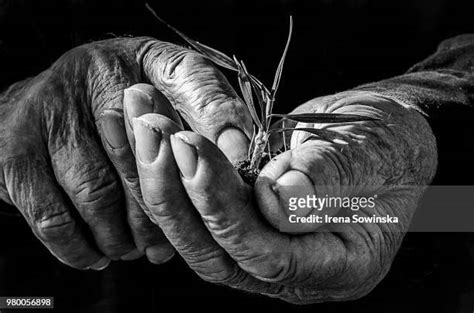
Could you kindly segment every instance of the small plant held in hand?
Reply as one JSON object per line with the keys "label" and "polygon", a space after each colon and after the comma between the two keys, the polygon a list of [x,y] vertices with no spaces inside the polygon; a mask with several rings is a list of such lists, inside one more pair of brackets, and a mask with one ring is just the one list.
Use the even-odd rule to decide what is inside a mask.
{"label": "small plant held in hand", "polygon": [[[235,55],[231,57],[215,49],[198,42],[192,39],[159,17],[147,3],[147,8],[159,22],[165,25],[187,42],[193,49],[207,58],[220,67],[236,72],[243,99],[248,108],[254,124],[254,129],[248,152],[248,158],[235,165],[244,181],[252,185],[255,181],[263,164],[261,160],[270,160],[274,155],[270,146],[269,136],[276,134],[282,134],[284,152],[287,148],[285,132],[294,131],[305,131],[323,140],[332,141],[345,137],[337,132],[329,130],[305,127],[285,127],[285,120],[307,123],[322,123],[326,124],[337,123],[346,123],[364,121],[375,119],[353,114],[322,113],[280,114],[272,113],[288,49],[291,41],[293,26],[293,20],[290,15],[289,35],[281,58],[276,71],[271,89],[267,88],[259,79],[249,73],[243,61],[237,59]],[[272,122],[275,118],[283,119],[282,127],[276,127]]]}

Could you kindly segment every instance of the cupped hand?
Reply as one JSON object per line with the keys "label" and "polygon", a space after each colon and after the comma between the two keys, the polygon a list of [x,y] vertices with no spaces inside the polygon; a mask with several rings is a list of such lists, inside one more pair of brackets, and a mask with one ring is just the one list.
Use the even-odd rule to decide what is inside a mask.
{"label": "cupped hand", "polygon": [[[374,118],[378,120],[336,125],[303,125],[309,127],[334,130],[347,141],[324,141],[302,132],[294,132],[291,139],[291,149],[277,156],[263,168],[254,188],[244,183],[231,163],[212,142],[196,133],[184,131],[168,116],[148,114],[134,120],[134,134],[136,142],[137,165],[143,197],[150,214],[180,255],[198,275],[207,281],[278,298],[294,303],[307,303],[356,299],[370,292],[387,273],[404,236],[423,190],[433,177],[436,167],[436,146],[434,136],[422,115],[405,105],[372,93],[352,91],[312,100],[298,108],[297,112],[324,112],[355,113]],[[397,224],[364,223],[309,225],[287,229],[281,227],[283,221],[288,221],[288,201],[295,189],[300,194],[328,193],[334,196],[378,195],[375,208],[358,211],[361,216],[383,216],[387,214],[400,218]],[[301,217],[319,213],[314,210],[297,212]],[[351,213],[340,209],[329,215],[342,215]]]}
{"label": "cupped hand", "polygon": [[126,129],[132,130],[131,120],[145,113],[155,112],[170,115],[181,128],[183,123],[174,109],[178,110],[191,128],[218,144],[230,159],[238,160],[246,153],[251,126],[248,111],[221,73],[205,58],[187,49],[150,38],[119,38],[87,44],[71,50],[38,76],[13,85],[0,96],[0,169],[0,195],[2,199],[16,206],[26,219],[37,238],[63,263],[79,269],[103,269],[113,260],[130,260],[146,255],[152,263],[162,263],[174,255],[174,250],[157,226],[150,221],[140,191],[132,147],[128,142]]}

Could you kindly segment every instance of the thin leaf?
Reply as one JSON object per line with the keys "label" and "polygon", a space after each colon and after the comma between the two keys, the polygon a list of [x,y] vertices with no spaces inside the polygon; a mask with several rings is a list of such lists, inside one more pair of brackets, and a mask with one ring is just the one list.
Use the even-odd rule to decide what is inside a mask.
{"label": "thin leaf", "polygon": [[229,57],[223,53],[215,49],[203,44],[196,41],[193,43],[197,46],[199,46],[198,50],[212,61],[218,65],[222,67],[226,68],[230,70],[237,71],[237,69],[231,58]]}
{"label": "thin leaf", "polygon": [[[246,67],[244,62],[242,61],[241,60],[240,64],[242,68],[243,72],[246,76],[249,81],[249,83],[256,94],[261,92],[256,92],[256,90],[254,84],[252,81],[252,75],[250,74],[249,73]],[[258,103],[259,107],[260,105],[260,109],[262,109],[262,104],[259,100]],[[261,90],[259,89],[261,88],[257,89],[257,90]]]}
{"label": "thin leaf", "polygon": [[[243,61],[241,61],[240,64],[245,74],[250,80],[249,82],[254,93],[257,99],[257,102],[259,106],[260,114],[260,120],[263,124],[266,121],[264,111],[265,113],[265,103],[261,95],[262,91],[262,88],[263,84],[257,79],[255,77],[253,81],[253,77],[248,71]],[[257,85],[260,84],[260,86]]]}
{"label": "thin leaf", "polygon": [[[262,97],[261,90],[255,84],[251,83],[251,86],[252,88],[258,104],[259,105],[260,113],[260,119],[261,123],[265,123],[266,122],[265,115],[265,103]],[[267,124],[263,124],[262,127],[266,125]]]}
{"label": "thin leaf", "polygon": [[291,40],[293,28],[293,19],[291,15],[290,14],[289,32],[286,44],[281,58],[275,74],[274,81],[272,87],[272,95],[275,96],[276,92],[278,89],[281,78],[282,73],[287,53]]}
{"label": "thin leaf", "polygon": [[252,83],[256,85],[259,89],[262,89],[264,87],[262,82],[259,80],[254,76],[250,74],[249,76],[250,76]]}
{"label": "thin leaf", "polygon": [[267,105],[267,110],[266,112],[267,116],[271,114],[273,109],[273,103],[274,105],[275,98],[280,82],[287,53],[291,40],[293,28],[293,19],[291,15],[290,14],[289,32],[286,44],[281,58],[279,64],[275,73],[274,79],[271,91],[271,100],[268,106]]}
{"label": "thin leaf", "polygon": [[355,114],[349,114],[327,113],[303,113],[301,114],[271,114],[271,118],[275,117],[284,118],[299,122],[310,123],[344,123],[366,121],[374,121],[379,119],[359,115]]}
{"label": "thin leaf", "polygon": [[[284,149],[285,152],[287,150],[287,146],[286,137],[284,132],[282,132],[282,137]],[[282,121],[282,128],[285,129],[286,127],[285,122],[288,120],[284,119]]]}
{"label": "thin leaf", "polygon": [[251,83],[248,75],[242,61],[239,61],[234,54],[233,58],[238,67],[238,80],[241,91],[245,102],[250,112],[253,121],[259,128],[263,128],[261,122],[256,111],[252,95]]}
{"label": "thin leaf", "polygon": [[233,61],[237,66],[238,72],[242,72],[243,70],[242,66],[235,55],[231,56],[233,57]]}
{"label": "thin leaf", "polygon": [[281,128],[277,129],[274,129],[270,130],[268,134],[270,135],[288,131],[304,131],[313,134],[322,139],[325,140],[332,142],[337,139],[342,140],[346,142],[348,141],[348,137],[341,134],[337,132],[329,130],[313,128]]}
{"label": "thin leaf", "polygon": [[238,80],[240,87],[245,102],[250,112],[252,118],[255,124],[260,128],[262,128],[262,125],[257,113],[255,109],[255,106],[253,100],[252,93],[251,84],[248,77],[243,72],[239,72],[238,76]]}
{"label": "thin leaf", "polygon": [[253,84],[254,84],[266,94],[269,96],[270,96],[270,92],[266,86],[259,80],[254,76],[250,74],[249,75],[251,80]]}
{"label": "thin leaf", "polygon": [[248,151],[247,156],[248,154],[248,158],[251,158],[251,156],[254,150],[256,136],[257,132],[254,124],[253,126],[253,132],[251,140]]}
{"label": "thin leaf", "polygon": [[[267,130],[269,125],[267,110],[269,102],[270,94],[269,90],[266,87],[263,83],[254,76],[250,74],[247,72],[248,76],[249,75],[253,90],[257,98],[260,107],[261,119],[263,127],[263,128]],[[245,67],[245,66],[244,64],[243,67]],[[247,70],[244,68],[245,71]]]}
{"label": "thin leaf", "polygon": [[189,44],[196,50],[208,58],[215,63],[220,66],[234,71],[238,71],[238,67],[230,57],[223,53],[215,49],[203,44],[196,41],[192,39],[180,31],[176,28],[169,24],[163,19],[157,15],[157,14],[151,7],[147,2],[145,6],[159,22],[163,24],[169,28],[178,35]]}
{"label": "thin leaf", "polygon": [[[265,109],[266,102],[263,99],[263,95],[267,89],[266,88],[258,79],[249,73],[243,61],[238,62],[234,55],[234,59],[236,63],[237,63],[239,67],[239,71],[243,71],[243,72],[249,81],[251,87],[257,99],[257,103],[258,103],[261,115],[260,119],[261,123],[260,122],[260,127],[266,126]],[[263,122],[263,126],[262,125]]]}

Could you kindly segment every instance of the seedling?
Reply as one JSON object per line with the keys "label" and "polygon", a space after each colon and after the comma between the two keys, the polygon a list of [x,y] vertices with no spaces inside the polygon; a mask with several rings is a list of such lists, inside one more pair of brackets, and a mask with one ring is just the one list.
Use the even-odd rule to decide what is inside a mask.
{"label": "seedling", "polygon": [[[282,134],[284,152],[287,148],[285,132],[302,131],[310,133],[320,139],[332,142],[337,139],[344,139],[345,137],[339,133],[331,130],[306,127],[285,127],[285,120],[306,123],[322,123],[326,124],[359,122],[375,119],[353,114],[322,113],[280,114],[273,113],[274,104],[279,86],[287,53],[291,40],[293,28],[293,20],[290,15],[289,32],[284,50],[276,71],[271,89],[267,88],[260,80],[250,73],[242,60],[238,60],[236,56],[231,57],[215,49],[198,42],[192,39],[159,17],[147,3],[147,8],[159,22],[165,25],[187,42],[193,49],[207,58],[220,67],[236,72],[243,99],[249,111],[253,121],[254,129],[248,152],[248,159],[236,165],[243,179],[248,183],[253,184],[260,170],[264,158],[270,160],[273,156],[269,139],[272,134]],[[283,119],[282,127],[276,127],[272,122],[275,118]]]}

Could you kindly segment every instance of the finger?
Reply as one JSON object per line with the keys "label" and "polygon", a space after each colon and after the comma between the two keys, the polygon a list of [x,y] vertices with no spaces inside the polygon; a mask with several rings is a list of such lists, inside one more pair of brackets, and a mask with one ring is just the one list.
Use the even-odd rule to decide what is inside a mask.
{"label": "finger", "polygon": [[[387,178],[395,171],[400,172],[399,166],[386,167],[387,161],[398,156],[387,148],[393,145],[392,141],[399,141],[399,138],[393,139],[393,130],[385,129],[377,122],[365,121],[366,122],[335,124],[307,124],[299,123],[297,127],[312,127],[337,134],[342,140],[322,140],[305,131],[294,131],[291,136],[291,150],[278,156],[264,167],[256,184],[257,199],[262,212],[270,223],[276,227],[283,221],[288,221],[288,209],[290,198],[300,198],[305,195],[316,195],[320,197],[331,196],[343,197],[353,195],[373,194],[374,190],[380,190]],[[300,107],[297,111],[302,112],[314,110],[325,112],[344,113],[356,113],[360,115],[375,118],[386,119],[386,112],[391,112],[392,118],[401,115],[399,106],[394,106],[392,101],[375,96],[356,93],[355,95],[341,98],[335,97],[327,97],[323,99],[315,99]],[[325,216],[331,216],[340,212],[339,208],[333,207],[320,212],[312,208],[298,209],[297,215],[303,217],[321,213]],[[313,231],[321,226],[320,222],[315,224],[297,225],[299,229],[290,230],[291,226],[287,224],[284,231]],[[400,142],[396,150],[406,150],[399,148],[405,144]],[[393,164],[403,164],[399,160]]]}
{"label": "finger", "polygon": [[97,250],[93,242],[89,241],[86,234],[73,213],[74,209],[64,197],[54,178],[52,170],[43,159],[22,157],[5,164],[4,168],[5,182],[14,205],[19,209],[27,221],[36,237],[40,240],[57,259],[69,266],[79,269],[88,269],[101,270],[109,266],[110,260]]}
{"label": "finger", "polygon": [[[126,127],[130,129],[130,123],[128,118],[125,119],[121,112],[116,110],[105,110],[102,115],[100,123],[98,123],[101,130],[103,142],[109,157],[116,169],[123,182],[127,204],[127,217],[137,249],[141,252],[146,254],[151,263],[160,264],[170,259],[174,254],[174,250],[164,236],[162,232],[150,219],[146,214],[147,209],[143,202],[139,184],[134,155],[127,138]],[[129,116],[135,116],[155,110],[173,117],[179,122],[179,118],[175,112],[164,97],[159,95],[158,91],[151,85],[139,84],[128,88],[132,91],[126,91],[124,97],[124,110],[129,112]],[[134,140],[133,135],[128,136],[133,144]]]}
{"label": "finger", "polygon": [[[318,281],[333,276],[343,265],[344,256],[343,244],[332,236],[328,236],[324,233],[314,234],[293,238],[275,230],[265,223],[255,208],[248,185],[244,184],[233,167],[216,148],[215,146],[203,137],[191,132],[180,132],[174,136],[171,142],[174,156],[182,175],[182,182],[185,189],[194,206],[198,211],[204,223],[216,241],[245,271],[262,280],[266,281],[291,284],[310,277]],[[195,154],[196,158],[192,159],[188,156]]]}
{"label": "finger", "polygon": [[[302,259],[314,261],[312,273],[310,281],[325,287],[325,289],[338,288],[338,281],[347,283],[341,290],[360,290],[360,286],[353,286],[352,281],[366,281],[370,276],[376,282],[383,276],[377,276],[380,265],[391,259],[393,249],[387,247],[400,240],[409,222],[412,205],[408,205],[408,190],[413,190],[404,186],[394,194],[394,189],[387,193],[380,188],[377,192],[373,192],[374,181],[370,180],[377,175],[371,173],[373,168],[363,167],[355,160],[347,162],[346,157],[331,143],[318,140],[311,140],[297,146],[293,149],[276,157],[263,168],[255,184],[255,194],[259,208],[266,220],[283,233],[299,233],[298,238],[305,241],[307,255]],[[350,200],[373,197],[374,206],[365,206],[354,212],[350,207],[327,205],[321,208],[299,204],[300,199],[306,199],[313,194],[317,198],[350,199]],[[367,217],[388,215],[400,219],[395,223],[353,222],[351,214]],[[322,217],[319,222],[301,222],[291,223],[291,214],[296,217]],[[371,176],[365,178],[363,184],[353,184],[358,180],[355,176],[360,169]],[[347,217],[349,222],[334,222],[327,219],[337,214],[340,217]],[[362,153],[352,151],[350,155],[362,157]],[[290,211],[290,204],[296,204],[296,211]],[[307,263],[303,270],[312,266]],[[323,257],[328,262],[319,262]],[[403,210],[396,210],[402,206]]]}
{"label": "finger", "polygon": [[[125,117],[125,124],[128,140],[133,151],[135,150],[135,139],[133,135],[133,119],[148,113],[154,113],[161,114],[170,118],[183,128],[183,126],[180,118],[167,98],[153,86],[148,84],[140,83],[141,84],[136,84],[124,90],[123,104]],[[134,162],[131,164],[136,168]]]}
{"label": "finger", "polygon": [[[254,275],[261,277],[279,279],[275,277],[281,274],[285,275],[282,265],[288,264],[289,253],[287,253],[290,243],[287,237],[281,236],[262,223],[253,209],[252,197],[249,188],[240,178],[232,166],[222,154],[207,140],[203,137],[191,132],[181,132],[171,137],[171,145],[175,159],[182,175],[182,182],[191,201],[200,214],[206,226],[216,240],[239,264],[244,270]],[[265,255],[262,254],[262,247],[265,247]],[[215,191],[209,188],[219,186]],[[268,269],[271,273],[266,272]]]}
{"label": "finger", "polygon": [[[341,208],[328,206],[306,199],[326,199],[333,196],[343,197],[349,193],[348,182],[340,175],[341,171],[347,171],[335,158],[332,147],[327,143],[319,141],[311,141],[300,145],[293,149],[277,156],[262,169],[255,184],[256,200],[262,213],[268,222],[281,231],[291,233],[312,232],[324,225],[325,216],[335,216]],[[324,218],[313,223],[294,223],[300,217]],[[303,204],[300,199],[304,200]]]}
{"label": "finger", "polygon": [[[203,251],[217,255],[212,260],[219,273],[227,273],[229,268],[235,271],[235,264],[223,255],[219,248],[201,225],[189,202],[179,181],[179,175],[173,160],[169,144],[169,138],[166,134],[174,133],[181,130],[176,124],[163,116],[145,115],[134,120],[134,130],[136,138],[137,158],[137,165],[140,177],[140,184],[143,191],[144,201],[150,209],[152,214],[171,242],[184,258],[189,262],[192,267],[195,262],[193,255]],[[201,268],[193,268],[203,278],[212,279],[212,274],[207,278],[206,265]],[[175,220],[179,218],[180,223]],[[190,212],[185,214],[186,210]]]}
{"label": "finger", "polygon": [[265,292],[269,294],[275,294],[275,289],[251,277],[242,271],[237,265],[215,241],[202,223],[199,214],[193,209],[192,205],[187,197],[179,178],[179,172],[174,161],[171,149],[169,134],[181,130],[171,120],[155,115],[145,115],[135,120],[134,129],[136,138],[137,158],[137,165],[144,199],[155,219],[163,230],[169,240],[191,268],[202,278],[211,282],[224,284],[250,291]]}
{"label": "finger", "polygon": [[114,260],[119,259],[133,251],[135,247],[126,218],[126,211],[122,187],[119,179],[97,143],[92,133],[83,132],[67,138],[57,135],[53,136],[50,145],[51,162],[56,178],[74,204],[82,218],[88,225],[95,239],[97,246],[105,255]]}
{"label": "finger", "polygon": [[197,53],[184,48],[169,44],[157,43],[148,50],[143,59],[144,73],[155,86],[170,100],[172,104],[180,113],[193,130],[201,134],[217,144],[227,157],[234,163],[246,158],[249,144],[249,139],[252,135],[252,121],[247,107],[237,95],[223,74],[214,66],[210,60]]}
{"label": "finger", "polygon": [[145,254],[149,261],[154,264],[162,264],[170,260],[175,255],[175,251],[171,244],[168,241],[159,227],[151,221],[149,217],[145,213],[138,201],[133,197],[128,189],[124,185],[127,205],[127,214],[128,220],[136,246],[141,255]]}

